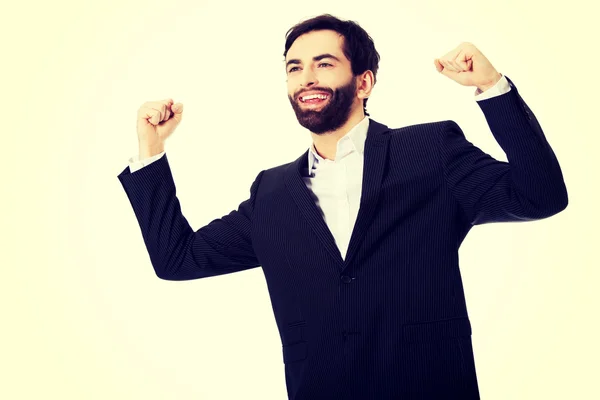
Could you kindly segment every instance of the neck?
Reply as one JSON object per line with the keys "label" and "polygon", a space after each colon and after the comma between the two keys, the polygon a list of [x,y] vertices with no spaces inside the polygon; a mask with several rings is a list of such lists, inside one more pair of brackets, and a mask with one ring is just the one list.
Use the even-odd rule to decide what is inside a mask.
{"label": "neck", "polygon": [[361,103],[361,107],[358,111],[352,112],[348,119],[340,128],[320,134],[311,133],[316,151],[322,158],[327,159],[334,160],[337,149],[337,142],[362,120],[364,119],[365,115]]}

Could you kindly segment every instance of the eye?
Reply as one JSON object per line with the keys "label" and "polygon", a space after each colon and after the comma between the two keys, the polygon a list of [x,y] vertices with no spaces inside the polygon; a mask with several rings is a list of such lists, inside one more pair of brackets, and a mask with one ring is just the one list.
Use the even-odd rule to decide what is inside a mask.
{"label": "eye", "polygon": [[[321,66],[333,66],[332,64],[324,62],[318,64],[319,68]],[[293,67],[289,69],[288,73],[294,72],[298,67]]]}

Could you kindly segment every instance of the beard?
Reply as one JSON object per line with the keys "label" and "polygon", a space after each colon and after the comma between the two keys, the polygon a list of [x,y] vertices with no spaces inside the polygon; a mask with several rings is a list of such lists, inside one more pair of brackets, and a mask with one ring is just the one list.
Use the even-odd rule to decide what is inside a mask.
{"label": "beard", "polygon": [[300,101],[299,96],[296,96],[297,100],[288,95],[289,100],[292,106],[300,125],[316,134],[320,134],[338,129],[348,120],[350,113],[352,104],[354,100],[357,86],[355,79],[351,78],[349,83],[343,86],[337,88],[333,91],[327,88],[321,88],[317,87],[308,89],[322,91],[330,94],[326,104],[318,110],[303,109],[299,103]]}

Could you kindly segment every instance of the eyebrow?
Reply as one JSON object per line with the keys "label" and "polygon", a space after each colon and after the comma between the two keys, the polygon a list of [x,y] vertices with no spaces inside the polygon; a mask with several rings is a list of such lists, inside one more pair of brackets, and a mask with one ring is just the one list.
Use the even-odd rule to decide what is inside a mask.
{"label": "eyebrow", "polygon": [[[340,59],[333,55],[328,53],[324,53],[313,57],[313,61],[318,61],[325,58],[331,58],[341,63]],[[292,59],[286,62],[286,69],[291,64],[301,64],[301,60],[297,59]]]}

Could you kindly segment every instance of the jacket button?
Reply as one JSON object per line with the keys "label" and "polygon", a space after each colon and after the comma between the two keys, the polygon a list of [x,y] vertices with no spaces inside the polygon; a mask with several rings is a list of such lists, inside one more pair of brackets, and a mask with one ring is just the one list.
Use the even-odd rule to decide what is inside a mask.
{"label": "jacket button", "polygon": [[351,276],[346,275],[342,275],[341,278],[342,282],[347,284],[351,282],[353,278],[349,277]]}

